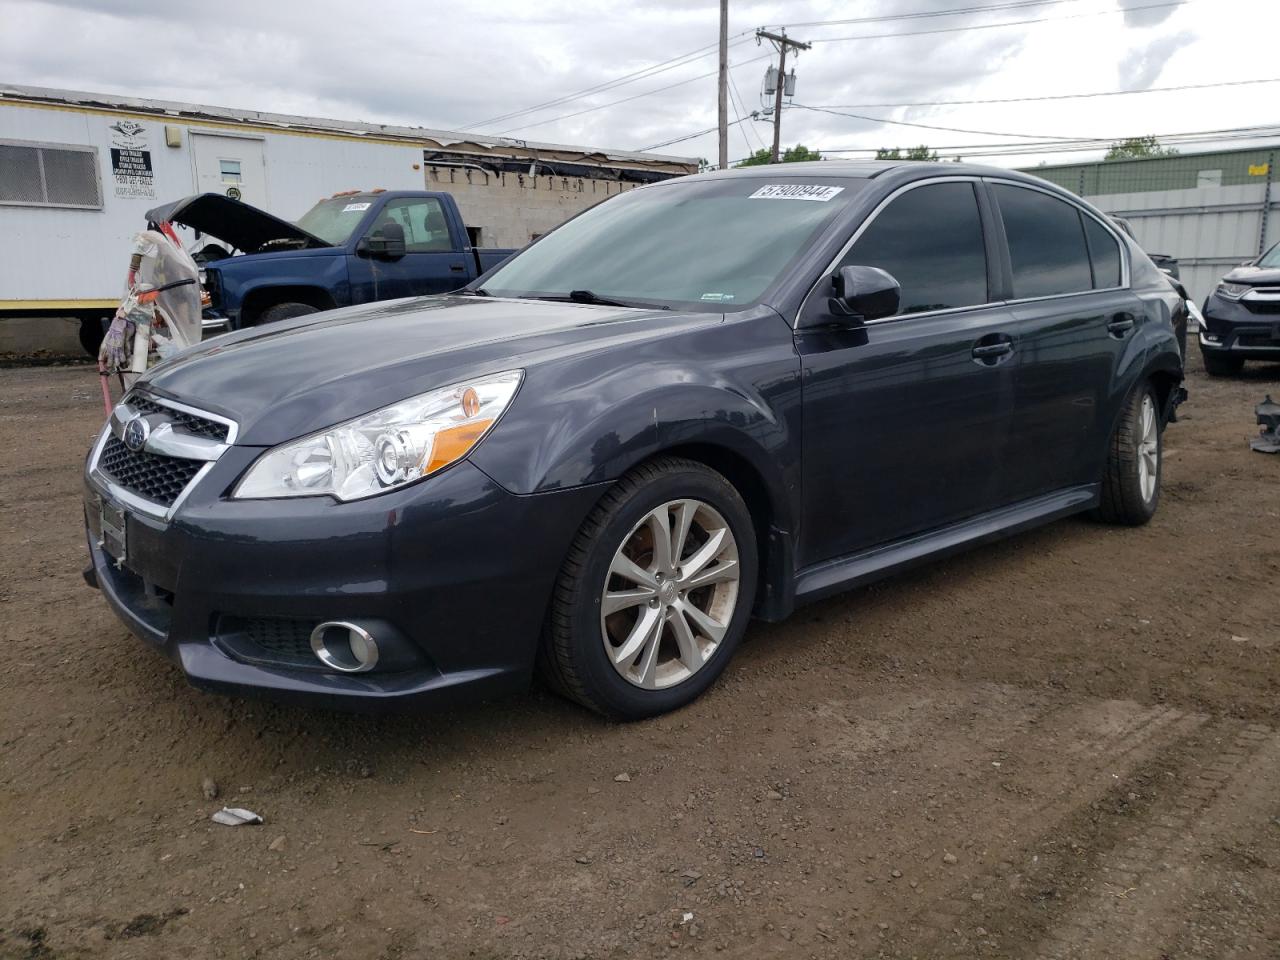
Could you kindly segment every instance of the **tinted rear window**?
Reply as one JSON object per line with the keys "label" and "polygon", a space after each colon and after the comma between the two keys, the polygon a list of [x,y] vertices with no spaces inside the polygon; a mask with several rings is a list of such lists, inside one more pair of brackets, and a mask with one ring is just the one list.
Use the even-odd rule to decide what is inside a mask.
{"label": "tinted rear window", "polygon": [[841,265],[876,266],[889,272],[901,285],[901,314],[975,305],[988,302],[986,256],[981,221],[973,185],[969,182],[937,183],[911,189],[894,199],[874,219],[844,257]]}
{"label": "tinted rear window", "polygon": [[1092,272],[1080,214],[1076,206],[1039,191],[1006,185],[996,185],[995,189],[1008,241],[1013,275],[1013,298],[1018,299],[1049,296],[1086,291],[1093,288]]}
{"label": "tinted rear window", "polygon": [[1093,285],[1095,289],[1105,289],[1119,286],[1121,282],[1121,254],[1117,242],[1104,226],[1092,217],[1081,214],[1084,225],[1093,271]]}

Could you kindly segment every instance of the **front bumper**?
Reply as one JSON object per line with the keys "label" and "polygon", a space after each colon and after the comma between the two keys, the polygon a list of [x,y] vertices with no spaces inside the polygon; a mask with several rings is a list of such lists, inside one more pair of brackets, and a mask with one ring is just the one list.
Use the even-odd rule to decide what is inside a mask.
{"label": "front bumper", "polygon": [[[193,487],[168,521],[125,510],[125,560],[119,564],[103,550],[100,503],[113,500],[108,485],[86,474],[84,497],[93,578],[115,613],[132,632],[178,664],[196,688],[355,709],[412,708],[470,701],[528,687],[552,585],[574,534],[601,491],[594,487],[524,497],[510,494],[466,460],[423,482],[379,497],[342,504],[324,497],[234,502],[223,495],[261,450],[233,446]],[[330,671],[303,650],[280,645],[280,632],[328,620],[352,621],[369,627],[392,654],[369,673],[351,674]],[[272,646],[256,645],[251,624],[271,624]]]}
{"label": "front bumper", "polygon": [[1203,311],[1204,320],[1197,335],[1202,353],[1217,356],[1229,356],[1247,360],[1267,360],[1280,361],[1280,303],[1255,302],[1251,308],[1243,301],[1231,300],[1214,293],[1206,299]]}

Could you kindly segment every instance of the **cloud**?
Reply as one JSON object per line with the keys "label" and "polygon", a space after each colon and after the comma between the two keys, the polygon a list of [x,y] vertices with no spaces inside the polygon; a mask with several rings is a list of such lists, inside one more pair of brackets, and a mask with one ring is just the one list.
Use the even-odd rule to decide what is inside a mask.
{"label": "cloud", "polygon": [[1119,74],[1122,88],[1129,90],[1147,89],[1157,80],[1168,61],[1178,50],[1191,44],[1195,39],[1195,35],[1186,30],[1175,34],[1169,34],[1158,38],[1144,45],[1132,48],[1129,55],[1119,64]]}
{"label": "cloud", "polygon": [[[672,0],[579,0],[571,5],[488,0],[380,0],[374,15],[315,0],[219,0],[215,16],[209,5],[158,0],[0,0],[0,81],[267,111],[453,130],[584,90],[692,50],[701,54],[652,76],[474,129],[533,140],[632,150],[707,129],[716,123],[715,56],[717,4]],[[820,42],[796,58],[799,103],[818,105],[922,101],[1064,93],[1105,87],[1112,63],[1128,88],[1150,86],[1170,59],[1196,61],[1194,81],[1214,80],[1234,62],[1266,62],[1266,37],[1274,35],[1278,15],[1270,14],[1245,38],[1177,34],[1137,47],[1128,21],[1157,11],[1130,11],[1113,15],[926,35]],[[1080,103],[849,110],[872,117],[993,131],[1109,135],[1123,131],[1140,97]],[[753,28],[785,17],[793,23],[948,10],[957,0],[880,0],[852,11],[846,0],[794,0],[786,4],[733,0],[730,60],[744,110],[761,109],[760,82],[773,48],[755,41]],[[783,141],[821,147],[967,144],[992,138],[915,129],[794,109],[784,113]],[[921,17],[884,22],[788,28],[801,40],[952,29],[1060,14],[1051,10]],[[743,157],[772,137],[768,124],[747,122],[730,130],[730,157]],[[715,136],[708,134],[663,148],[664,153],[714,157]],[[1159,10],[1160,20],[1213,15],[1207,4]],[[1171,122],[1196,127],[1165,98]],[[1144,116],[1143,129],[1165,129],[1155,116]],[[1120,0],[1126,8],[1152,0]],[[604,109],[580,111],[635,97]],[[1275,90],[1257,87],[1259,99]]]}
{"label": "cloud", "polygon": [[1153,7],[1153,0],[1118,0],[1118,5],[1125,11],[1123,15],[1125,26],[1138,28],[1154,26],[1163,22],[1173,15],[1177,8],[1173,6],[1158,7],[1154,9],[1133,9],[1137,7]]}

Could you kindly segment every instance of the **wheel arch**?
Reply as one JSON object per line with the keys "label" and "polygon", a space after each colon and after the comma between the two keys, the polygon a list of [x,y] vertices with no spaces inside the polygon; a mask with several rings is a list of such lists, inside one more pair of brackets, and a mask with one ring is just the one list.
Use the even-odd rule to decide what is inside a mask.
{"label": "wheel arch", "polygon": [[793,550],[789,508],[773,489],[758,465],[740,451],[720,443],[699,441],[678,443],[657,450],[637,462],[628,471],[656,459],[667,457],[677,457],[703,464],[723,476],[741,496],[752,519],[758,553],[755,615],[766,620],[779,620],[788,615],[793,604],[794,589],[793,578],[794,573]]}
{"label": "wheel arch", "polygon": [[331,295],[322,287],[298,284],[299,285],[269,285],[252,288],[244,296],[240,314],[240,327],[254,326],[264,311],[282,303],[303,303],[321,310],[333,309],[336,305]]}

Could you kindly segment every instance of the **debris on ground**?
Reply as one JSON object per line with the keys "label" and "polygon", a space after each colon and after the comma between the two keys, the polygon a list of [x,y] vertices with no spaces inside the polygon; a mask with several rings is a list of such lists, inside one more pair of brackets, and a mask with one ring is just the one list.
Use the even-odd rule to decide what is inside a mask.
{"label": "debris on ground", "polygon": [[223,807],[222,809],[214,813],[211,818],[214,822],[229,826],[255,825],[264,823],[262,816],[244,808],[235,808]]}
{"label": "debris on ground", "polygon": [[1250,446],[1254,451],[1273,454],[1280,453],[1280,405],[1273,400],[1270,394],[1266,394],[1262,403],[1255,407],[1256,422],[1263,427],[1258,436],[1250,441]]}

